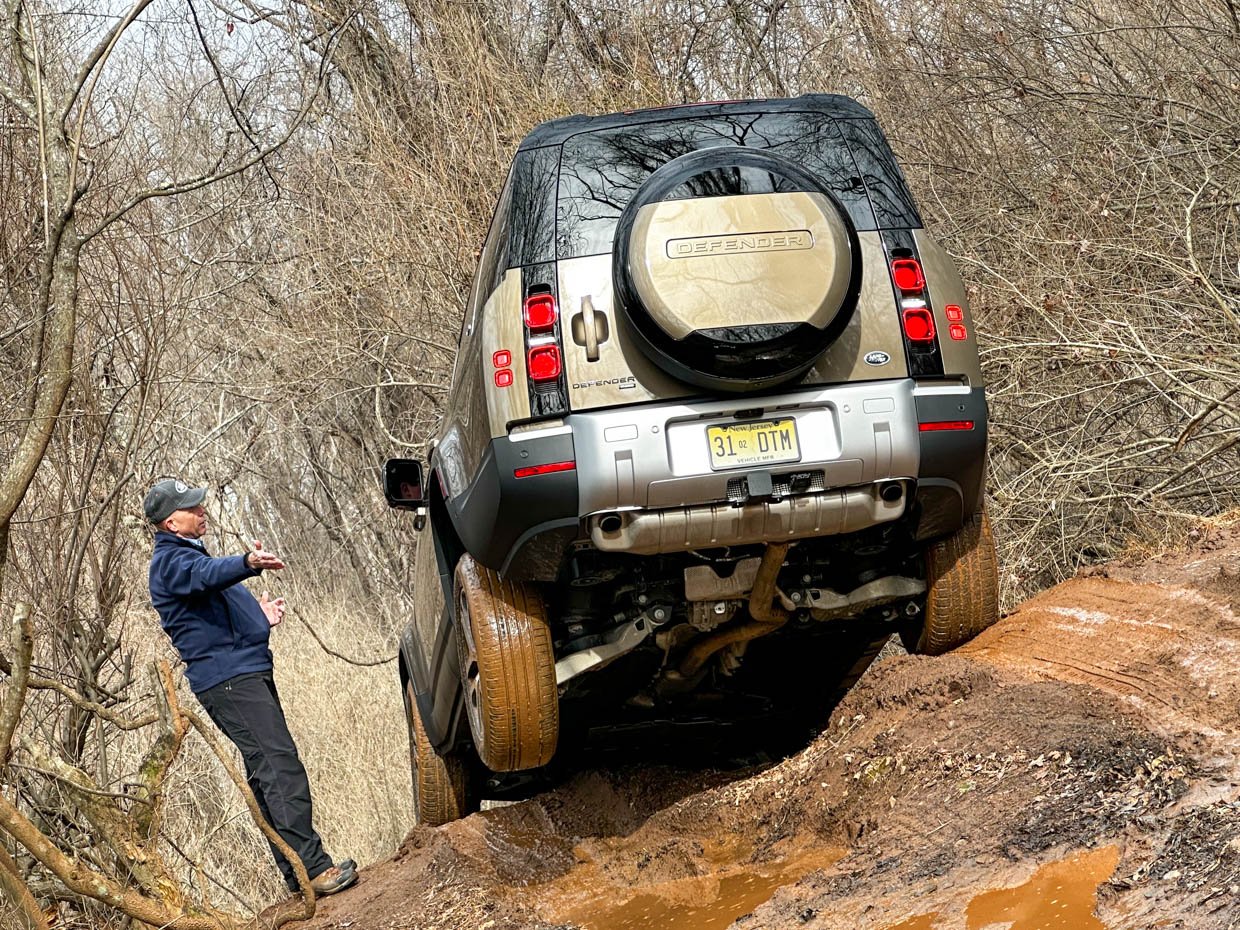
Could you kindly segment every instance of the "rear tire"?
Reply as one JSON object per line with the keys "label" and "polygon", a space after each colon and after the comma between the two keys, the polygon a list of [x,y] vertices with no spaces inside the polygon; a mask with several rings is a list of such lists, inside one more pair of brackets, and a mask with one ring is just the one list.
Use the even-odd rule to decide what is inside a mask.
{"label": "rear tire", "polygon": [[470,762],[464,750],[454,750],[442,756],[435,751],[426,734],[420,718],[411,682],[407,682],[405,691],[408,722],[415,815],[415,823],[430,826],[438,826],[464,817],[480,809],[474,788]]}
{"label": "rear tire", "polygon": [[494,772],[510,772],[536,768],[549,763],[555,752],[559,733],[559,710],[553,645],[544,603],[538,590],[528,583],[504,581],[496,573],[465,554],[456,569],[457,632],[466,711],[478,756]]}
{"label": "rear tire", "polygon": [[[924,623],[909,651],[918,654],[941,655],[970,641],[998,620],[998,579],[996,550],[988,516],[984,510],[969,519],[956,533],[931,545],[926,554],[928,591]],[[906,647],[913,637],[906,638]]]}

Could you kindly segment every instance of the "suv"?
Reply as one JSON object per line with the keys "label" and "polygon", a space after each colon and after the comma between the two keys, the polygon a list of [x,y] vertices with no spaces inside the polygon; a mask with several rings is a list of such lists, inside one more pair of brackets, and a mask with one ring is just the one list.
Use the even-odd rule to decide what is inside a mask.
{"label": "suv", "polygon": [[983,505],[987,412],[971,318],[960,278],[944,250],[925,232],[900,170],[871,113],[847,97],[814,95],[797,98],[714,103],[553,120],[534,129],[518,147],[482,251],[465,316],[448,405],[431,445],[425,482],[420,462],[395,458],[384,466],[389,504],[415,511],[414,612],[399,649],[419,822],[440,824],[476,810],[481,789],[500,796],[552,760],[559,744],[583,744],[593,733],[674,722],[753,720],[771,723],[826,711],[895,631],[914,652],[939,653],[965,642],[997,619],[996,551]]}

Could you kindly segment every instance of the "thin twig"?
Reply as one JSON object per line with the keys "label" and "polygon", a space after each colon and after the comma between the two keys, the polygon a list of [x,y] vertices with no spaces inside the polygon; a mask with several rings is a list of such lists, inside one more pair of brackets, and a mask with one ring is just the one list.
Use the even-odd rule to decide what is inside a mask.
{"label": "thin twig", "polygon": [[390,663],[396,659],[395,655],[384,658],[371,660],[364,660],[354,659],[342,654],[328,646],[300,611],[290,606],[289,610],[296,618],[310,633],[312,637],[323,651],[333,657],[352,665],[360,667],[375,667]]}

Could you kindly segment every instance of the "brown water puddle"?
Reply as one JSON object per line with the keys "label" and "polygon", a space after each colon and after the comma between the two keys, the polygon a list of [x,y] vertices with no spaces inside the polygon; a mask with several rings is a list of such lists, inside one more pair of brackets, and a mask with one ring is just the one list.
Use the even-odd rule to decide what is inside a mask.
{"label": "brown water puddle", "polygon": [[[966,909],[967,930],[981,930],[998,924],[1005,930],[1105,930],[1105,925],[1094,915],[1097,887],[1111,876],[1119,860],[1119,848],[1112,846],[1078,854],[1042,867],[1024,884],[1016,887],[985,892],[974,897]],[[923,914],[892,926],[886,930],[935,930],[939,914]]]}
{"label": "brown water puddle", "polygon": [[637,888],[614,884],[590,861],[573,870],[576,874],[548,884],[534,892],[543,899],[535,906],[540,916],[552,922],[574,925],[589,930],[645,930],[654,926],[663,930],[722,930],[769,899],[778,889],[815,870],[826,868],[838,862],[846,853],[844,849],[818,848],[803,849],[781,860],[750,866],[724,865],[737,862],[739,849],[728,843],[729,849],[708,847],[703,858],[708,864],[720,866],[714,871],[651,883]]}
{"label": "brown water puddle", "polygon": [[975,897],[966,910],[968,930],[975,930],[996,923],[1011,923],[1011,930],[1105,930],[1104,925],[1094,914],[1097,887],[1110,877],[1119,861],[1119,848],[1111,846],[1078,855],[1041,867],[1028,882],[1016,888],[988,892]]}

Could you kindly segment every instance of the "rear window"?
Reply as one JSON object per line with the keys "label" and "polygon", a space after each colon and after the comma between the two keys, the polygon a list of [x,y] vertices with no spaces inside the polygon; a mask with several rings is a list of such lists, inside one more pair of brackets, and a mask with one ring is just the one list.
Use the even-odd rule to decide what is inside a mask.
{"label": "rear window", "polygon": [[[823,113],[741,114],[647,123],[579,134],[563,142],[558,183],[556,257],[563,259],[610,252],[619,215],[648,176],[669,160],[701,149],[719,146],[745,146],[772,151],[812,172],[841,203],[859,231],[921,225],[892,153],[872,120],[835,120]],[[702,175],[692,183],[697,197],[779,192],[778,179],[756,168],[728,168]]]}

